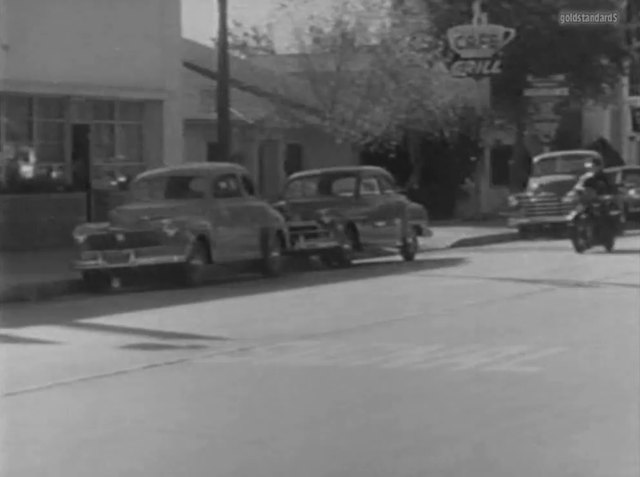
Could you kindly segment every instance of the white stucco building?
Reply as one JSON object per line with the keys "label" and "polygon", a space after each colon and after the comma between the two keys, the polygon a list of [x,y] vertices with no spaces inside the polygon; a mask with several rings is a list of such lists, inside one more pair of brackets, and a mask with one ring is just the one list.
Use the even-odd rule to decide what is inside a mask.
{"label": "white stucco building", "polygon": [[115,173],[134,174],[152,165],[182,161],[181,78],[181,2],[173,0],[0,0],[0,148],[1,152],[0,199],[4,249],[22,246],[38,234],[42,245],[64,240],[71,225],[87,217],[88,210],[99,207],[86,199],[89,190],[99,190],[106,178]]}

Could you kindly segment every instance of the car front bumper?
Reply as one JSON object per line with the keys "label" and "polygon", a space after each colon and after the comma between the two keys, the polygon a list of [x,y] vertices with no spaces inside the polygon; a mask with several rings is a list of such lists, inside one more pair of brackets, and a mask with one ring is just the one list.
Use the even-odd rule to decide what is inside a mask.
{"label": "car front bumper", "polygon": [[186,249],[162,248],[151,249],[107,250],[99,251],[84,251],[80,253],[80,257],[73,261],[72,268],[79,271],[94,270],[131,269],[146,267],[181,264],[186,262],[188,258],[188,252]]}

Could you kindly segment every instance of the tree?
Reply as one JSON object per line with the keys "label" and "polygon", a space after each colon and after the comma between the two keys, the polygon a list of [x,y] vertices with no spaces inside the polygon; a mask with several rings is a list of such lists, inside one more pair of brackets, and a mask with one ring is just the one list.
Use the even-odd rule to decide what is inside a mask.
{"label": "tree", "polygon": [[[515,28],[518,32],[515,40],[505,48],[503,62],[503,73],[493,80],[493,91],[500,95],[503,101],[512,105],[512,117],[517,127],[516,151],[511,183],[514,187],[521,183],[524,175],[524,135],[526,127],[526,111],[523,92],[528,74],[540,76],[552,74],[566,74],[572,91],[572,99],[580,105],[587,99],[600,99],[609,94],[618,81],[623,68],[623,61],[628,53],[624,45],[622,29],[615,25],[560,25],[559,16],[560,11],[620,11],[620,2],[612,0],[493,0],[484,6],[490,22]],[[428,11],[437,37],[444,38],[447,29],[458,24],[469,23],[471,17],[470,0],[420,0]]]}
{"label": "tree", "polygon": [[[296,53],[288,57],[297,78],[308,86],[315,104],[322,110],[323,126],[335,136],[357,143],[366,144],[374,140],[389,142],[399,141],[407,129],[441,131],[452,131],[459,126],[461,117],[469,117],[471,99],[467,82],[451,78],[442,66],[441,41],[434,37],[432,26],[419,5],[392,10],[387,0],[344,0],[320,12],[316,9],[304,10],[304,2],[282,2],[280,17],[290,14],[298,26],[295,30],[294,39]],[[253,28],[250,35],[243,34],[236,37],[237,50],[252,50],[256,55],[264,51],[263,45],[274,45],[268,31]]]}

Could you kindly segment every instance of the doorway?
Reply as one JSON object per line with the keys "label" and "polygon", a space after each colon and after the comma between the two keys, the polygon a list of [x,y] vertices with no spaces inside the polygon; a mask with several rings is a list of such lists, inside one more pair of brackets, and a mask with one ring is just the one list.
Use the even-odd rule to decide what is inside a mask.
{"label": "doorway", "polygon": [[260,143],[258,153],[258,178],[261,195],[266,198],[275,198],[279,194],[280,180],[280,167],[278,153],[278,141],[274,140],[265,140]]}
{"label": "doorway", "polygon": [[91,148],[90,134],[91,130],[90,125],[86,124],[73,124],[71,132],[71,155],[72,181],[74,189],[84,192],[86,196],[86,208],[87,220],[92,220],[93,216],[93,210],[91,184],[91,164],[90,160]]}

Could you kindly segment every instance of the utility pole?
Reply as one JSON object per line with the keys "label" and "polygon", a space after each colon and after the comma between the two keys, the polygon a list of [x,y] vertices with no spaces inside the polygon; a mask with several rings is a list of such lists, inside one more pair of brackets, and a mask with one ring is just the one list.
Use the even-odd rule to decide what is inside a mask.
{"label": "utility pole", "polygon": [[227,0],[218,0],[218,30],[217,53],[217,130],[220,160],[226,162],[230,161],[232,143],[230,113],[230,98],[229,81],[230,77],[229,66],[228,23],[228,10]]}

